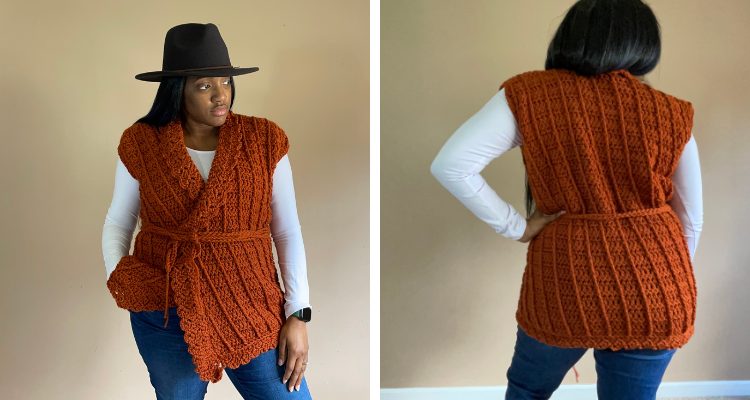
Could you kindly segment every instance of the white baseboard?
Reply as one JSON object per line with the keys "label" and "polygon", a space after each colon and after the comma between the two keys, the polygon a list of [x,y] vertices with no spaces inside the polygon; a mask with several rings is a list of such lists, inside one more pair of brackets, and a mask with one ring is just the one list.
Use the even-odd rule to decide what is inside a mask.
{"label": "white baseboard", "polygon": [[[381,389],[381,400],[499,400],[505,395],[506,386],[489,386],[487,387],[456,387],[434,388],[387,388]],[[657,393],[658,398],[726,396],[750,396],[750,381],[697,381],[693,382],[662,382]],[[570,385],[561,385],[552,396],[550,400],[596,400],[596,384],[585,385],[572,384]]]}

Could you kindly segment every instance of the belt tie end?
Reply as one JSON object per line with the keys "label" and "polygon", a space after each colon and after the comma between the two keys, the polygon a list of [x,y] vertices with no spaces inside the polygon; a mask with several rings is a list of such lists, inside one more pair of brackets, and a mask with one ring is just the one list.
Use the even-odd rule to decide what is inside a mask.
{"label": "belt tie end", "polygon": [[177,243],[178,242],[174,241],[169,244],[169,248],[165,264],[166,275],[165,290],[165,298],[164,321],[165,319],[164,328],[168,327],[169,311],[169,297],[168,299],[170,285],[169,276],[173,260],[174,260],[176,256]]}

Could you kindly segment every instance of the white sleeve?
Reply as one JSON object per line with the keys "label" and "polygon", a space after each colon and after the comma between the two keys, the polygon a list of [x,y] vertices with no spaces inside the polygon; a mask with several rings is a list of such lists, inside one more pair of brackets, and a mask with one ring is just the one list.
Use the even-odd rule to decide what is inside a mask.
{"label": "white sleeve", "polygon": [[683,229],[683,234],[686,240],[690,254],[691,260],[693,259],[703,225],[702,179],[697,145],[692,135],[684,149],[672,178],[673,184],[673,196],[669,203],[675,211],[681,221]]}
{"label": "white sleeve", "polygon": [[271,233],[279,262],[279,267],[284,285],[285,313],[287,318],[293,313],[301,308],[310,307],[305,253],[302,233],[297,211],[292,172],[288,154],[286,154],[278,162],[274,172],[271,206],[272,210]]}
{"label": "white sleeve", "polygon": [[139,183],[128,171],[122,161],[118,158],[117,162],[114,187],[111,203],[105,218],[102,235],[102,249],[107,281],[121,258],[129,253],[133,232],[134,232],[140,209]]}
{"label": "white sleeve", "polygon": [[498,233],[510,239],[519,240],[525,232],[527,221],[513,206],[501,199],[487,183],[480,173],[490,161],[516,146],[521,145],[521,136],[517,129],[516,122],[507,102],[504,88],[496,93],[480,110],[458,128],[443,146],[432,163],[430,170],[434,177],[452,194],[477,217],[486,223]]}

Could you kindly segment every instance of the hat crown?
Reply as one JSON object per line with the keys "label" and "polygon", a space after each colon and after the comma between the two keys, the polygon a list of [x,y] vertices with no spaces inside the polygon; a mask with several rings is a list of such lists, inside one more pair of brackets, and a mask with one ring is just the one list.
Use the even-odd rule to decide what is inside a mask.
{"label": "hat crown", "polygon": [[165,37],[162,67],[164,71],[170,71],[221,66],[231,66],[228,50],[222,38],[216,25],[212,23],[203,24],[197,23],[188,23],[171,27]]}
{"label": "hat crown", "polygon": [[259,67],[234,67],[231,63],[226,45],[215,24],[186,23],[170,28],[165,36],[163,58],[161,71],[146,72],[135,75],[136,79],[145,81],[158,82],[167,77],[202,76],[233,76],[246,74],[258,71]]}

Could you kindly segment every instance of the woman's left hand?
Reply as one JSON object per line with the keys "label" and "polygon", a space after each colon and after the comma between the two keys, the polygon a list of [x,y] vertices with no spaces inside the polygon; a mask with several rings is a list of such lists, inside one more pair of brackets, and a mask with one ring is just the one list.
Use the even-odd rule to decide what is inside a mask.
{"label": "woman's left hand", "polygon": [[308,343],[306,327],[306,323],[291,315],[281,328],[279,342],[279,356],[278,365],[286,364],[286,369],[281,382],[285,384],[289,381],[289,389],[290,393],[294,389],[299,390],[308,359],[308,352],[309,348]]}
{"label": "woman's left hand", "polygon": [[530,218],[527,218],[527,224],[525,232],[518,241],[526,243],[532,240],[545,226],[561,216],[561,215],[566,213],[565,209],[553,214],[545,214],[538,210],[540,209],[535,209]]}

